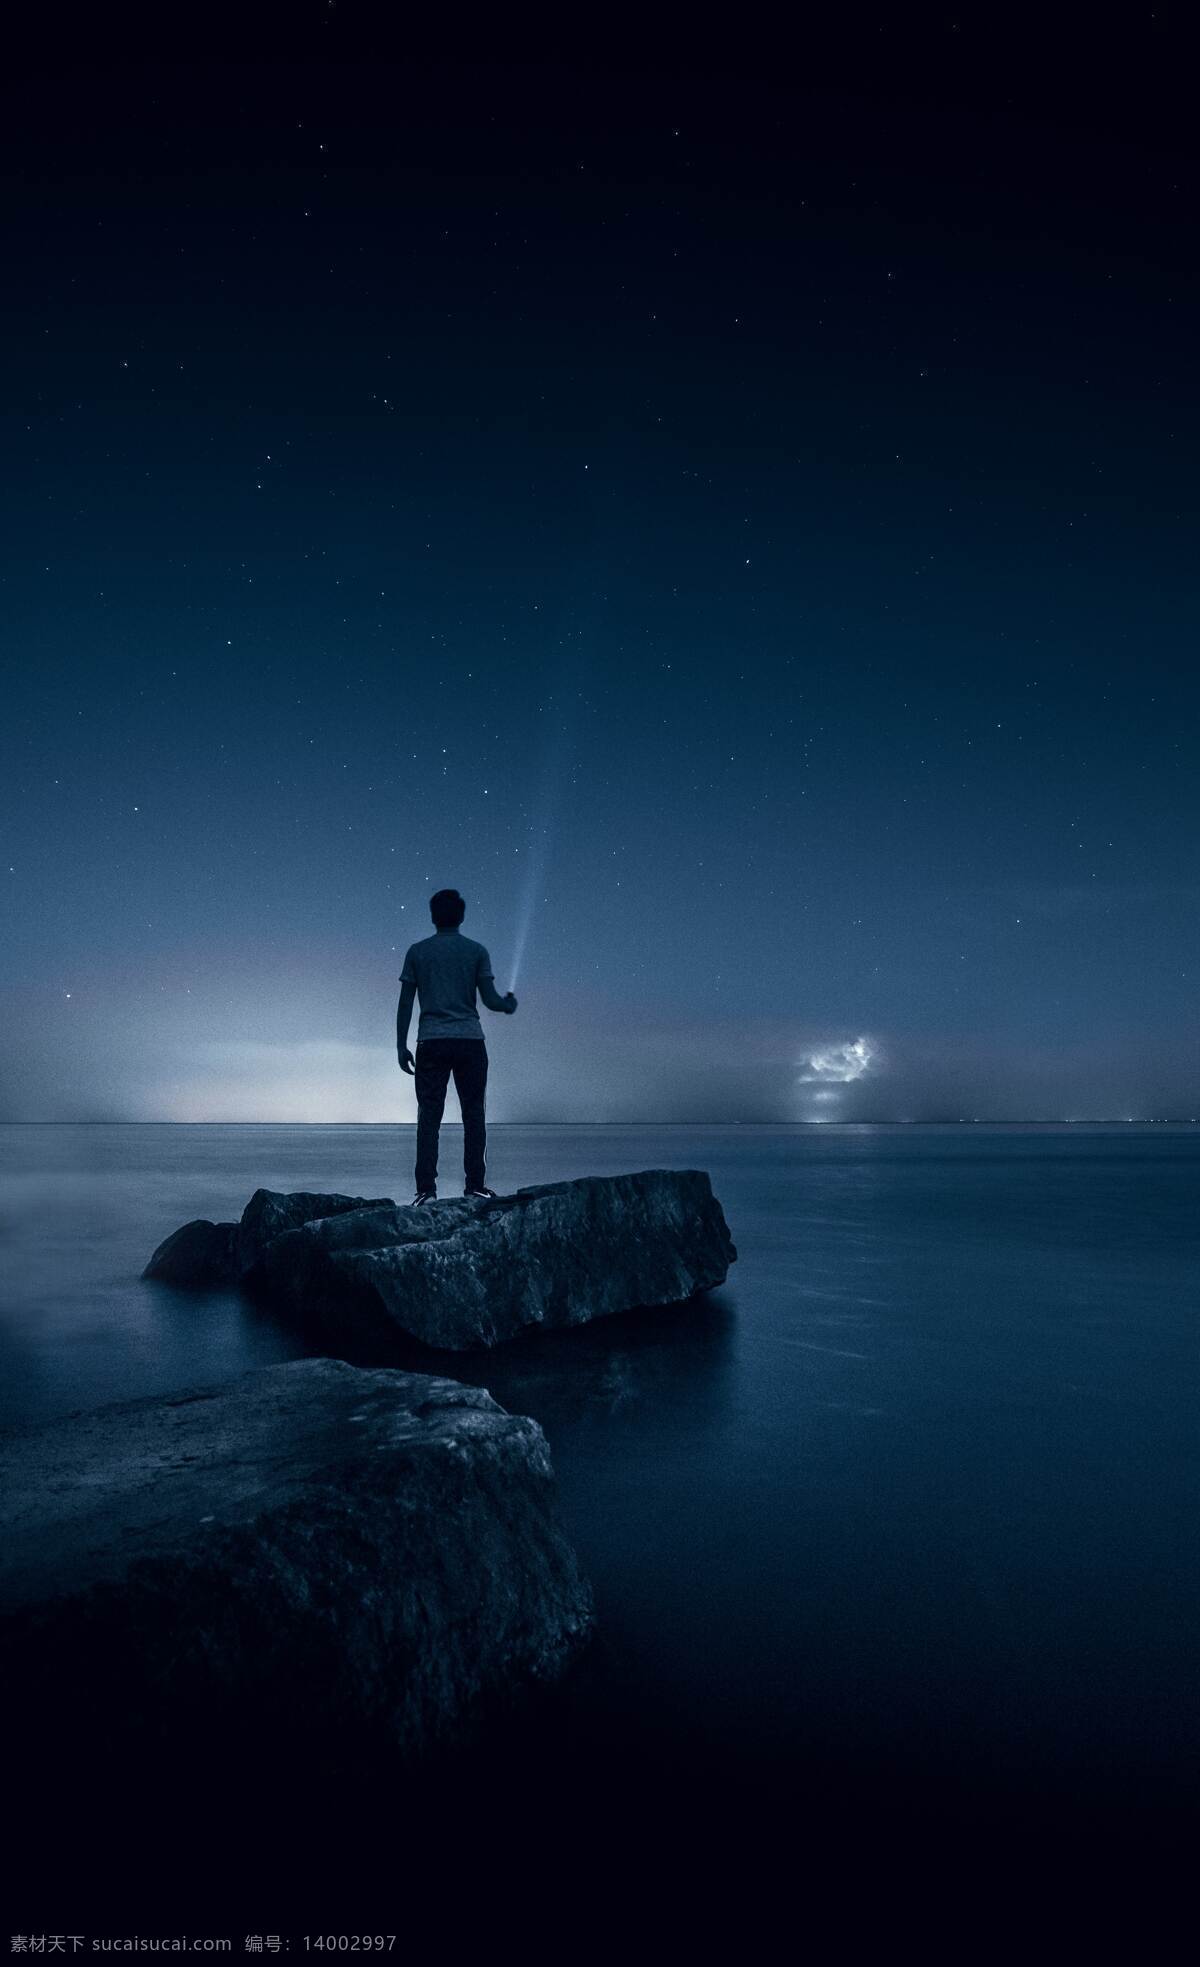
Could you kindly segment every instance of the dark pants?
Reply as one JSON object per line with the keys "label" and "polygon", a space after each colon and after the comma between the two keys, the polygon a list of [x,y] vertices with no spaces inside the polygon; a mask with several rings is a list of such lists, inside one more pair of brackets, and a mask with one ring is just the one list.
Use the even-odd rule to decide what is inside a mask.
{"label": "dark pants", "polygon": [[443,1038],[418,1041],[415,1053],[415,1088],[418,1105],[416,1179],[417,1192],[436,1190],[439,1133],[449,1079],[452,1075],[461,1108],[464,1136],[465,1188],[485,1186],[485,1097],[488,1063],[486,1044],[483,1040]]}

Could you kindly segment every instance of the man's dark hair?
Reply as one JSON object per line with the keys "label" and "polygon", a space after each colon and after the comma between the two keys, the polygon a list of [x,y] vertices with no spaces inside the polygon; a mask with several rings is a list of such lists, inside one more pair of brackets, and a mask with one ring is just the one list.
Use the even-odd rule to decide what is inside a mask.
{"label": "man's dark hair", "polygon": [[439,891],[433,895],[430,901],[430,912],[436,928],[452,928],[460,925],[465,915],[465,903],[458,891],[450,889]]}

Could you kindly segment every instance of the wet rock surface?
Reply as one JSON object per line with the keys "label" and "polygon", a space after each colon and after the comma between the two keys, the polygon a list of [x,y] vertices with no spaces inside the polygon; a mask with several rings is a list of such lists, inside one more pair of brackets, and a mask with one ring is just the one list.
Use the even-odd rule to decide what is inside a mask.
{"label": "wet rock surface", "polygon": [[418,1208],[356,1198],[255,1193],[239,1225],[186,1225],[157,1249],[144,1275],[185,1284],[191,1263],[207,1277],[227,1248],[232,1278],[328,1337],[391,1328],[439,1350],[489,1347],[529,1330],[562,1328],[633,1308],[678,1303],[722,1282],[736,1254],[721,1207],[703,1170],[648,1170],[527,1187],[490,1201],[447,1199]]}
{"label": "wet rock surface", "polygon": [[206,1219],[195,1219],[171,1234],[156,1248],[142,1273],[144,1277],[183,1286],[206,1287],[235,1284],[248,1271],[275,1237],[315,1219],[325,1219],[343,1212],[396,1205],[388,1198],[364,1198],[302,1191],[283,1193],[260,1189],[252,1196],[238,1223],[214,1223]]}
{"label": "wet rock surface", "polygon": [[590,1593],[557,1517],[548,1445],[536,1422],[504,1412],[483,1390],[428,1376],[316,1358],[257,1370],[226,1385],[116,1405],[0,1437],[0,1704],[21,1736],[171,1743],[214,1731],[313,1743],[355,1737],[419,1751],[453,1735],[473,1712],[560,1672],[591,1626]]}
{"label": "wet rock surface", "polygon": [[235,1283],[238,1276],[237,1254],[238,1224],[230,1222],[215,1223],[207,1219],[196,1219],[181,1226],[156,1248],[142,1275],[167,1283],[198,1288],[217,1288]]}

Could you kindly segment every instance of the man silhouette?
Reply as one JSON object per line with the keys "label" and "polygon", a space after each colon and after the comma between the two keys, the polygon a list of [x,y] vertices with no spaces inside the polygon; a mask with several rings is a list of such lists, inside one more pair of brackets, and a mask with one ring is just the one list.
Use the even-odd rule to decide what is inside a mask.
{"label": "man silhouette", "polygon": [[[436,933],[408,948],[400,977],[401,989],[397,1015],[397,1056],[402,1070],[414,1074],[418,1111],[414,1207],[435,1201],[439,1135],[449,1077],[453,1074],[463,1120],[465,1196],[488,1199],[496,1193],[485,1186],[485,1097],[488,1061],[484,1036],[476,1008],[476,993],[489,1010],[511,1014],[518,1008],[513,992],[501,997],[495,990],[491,961],[486,947],[460,934],[466,903],[456,890],[441,890],[433,895],[429,906]],[[419,995],[420,1009],[415,1064],[406,1042],[414,999]]]}

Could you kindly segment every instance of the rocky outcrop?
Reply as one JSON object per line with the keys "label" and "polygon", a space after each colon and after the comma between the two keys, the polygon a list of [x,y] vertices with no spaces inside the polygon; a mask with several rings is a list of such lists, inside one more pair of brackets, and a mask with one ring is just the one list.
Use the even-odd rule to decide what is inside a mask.
{"label": "rocky outcrop", "polygon": [[154,1252],[143,1272],[144,1277],[194,1288],[218,1287],[235,1283],[238,1277],[237,1254],[238,1224],[196,1219],[183,1225],[164,1240]]}
{"label": "rocky outcrop", "polygon": [[[736,1254],[721,1208],[703,1171],[650,1170],[626,1175],[585,1178],[530,1187],[487,1202],[448,1199],[418,1208],[341,1197],[277,1196],[258,1190],[239,1226],[209,1225],[229,1233],[236,1273],[247,1287],[334,1340],[356,1331],[388,1326],[433,1347],[456,1350],[493,1346],[524,1331],[577,1325],[615,1312],[680,1302],[723,1281]],[[184,1282],[173,1246],[199,1225],[188,1225],[156,1250],[146,1274]],[[338,1204],[320,1212],[317,1203]]]}
{"label": "rocky outcrop", "polygon": [[240,1276],[248,1272],[273,1240],[284,1233],[312,1222],[366,1209],[396,1207],[391,1198],[365,1198],[306,1192],[278,1193],[259,1188],[247,1204],[238,1226],[236,1242],[236,1265]]}
{"label": "rocky outcrop", "polygon": [[348,1211],[395,1206],[389,1197],[372,1199],[306,1192],[278,1193],[259,1188],[252,1197],[238,1223],[214,1223],[206,1219],[192,1220],[166,1238],[155,1250],[142,1273],[144,1277],[188,1287],[206,1287],[235,1284],[256,1261],[273,1237],[316,1219],[323,1219]]}
{"label": "rocky outcrop", "polygon": [[735,1254],[719,1203],[701,1171],[648,1171],[616,1177],[593,1177],[519,1190],[516,1195],[478,1204],[449,1201],[419,1208],[370,1209],[315,1221],[270,1243],[249,1280],[327,1331],[345,1330],[348,1323],[378,1322],[380,1311],[393,1326],[430,1346],[455,1350],[494,1346],[525,1330],[570,1326],[636,1307],[676,1303],[722,1281]]}
{"label": "rocky outcrop", "polygon": [[492,1695],[557,1674],[590,1627],[590,1595],[556,1516],[548,1445],[535,1421],[506,1414],[485,1391],[441,1379],[320,1359],[260,1369],[224,1386],[120,1404],[0,1438],[0,1700],[15,1723],[124,1744],[133,1739],[178,1743],[212,1729],[302,1742],[351,1733],[417,1750],[447,1735]]}

